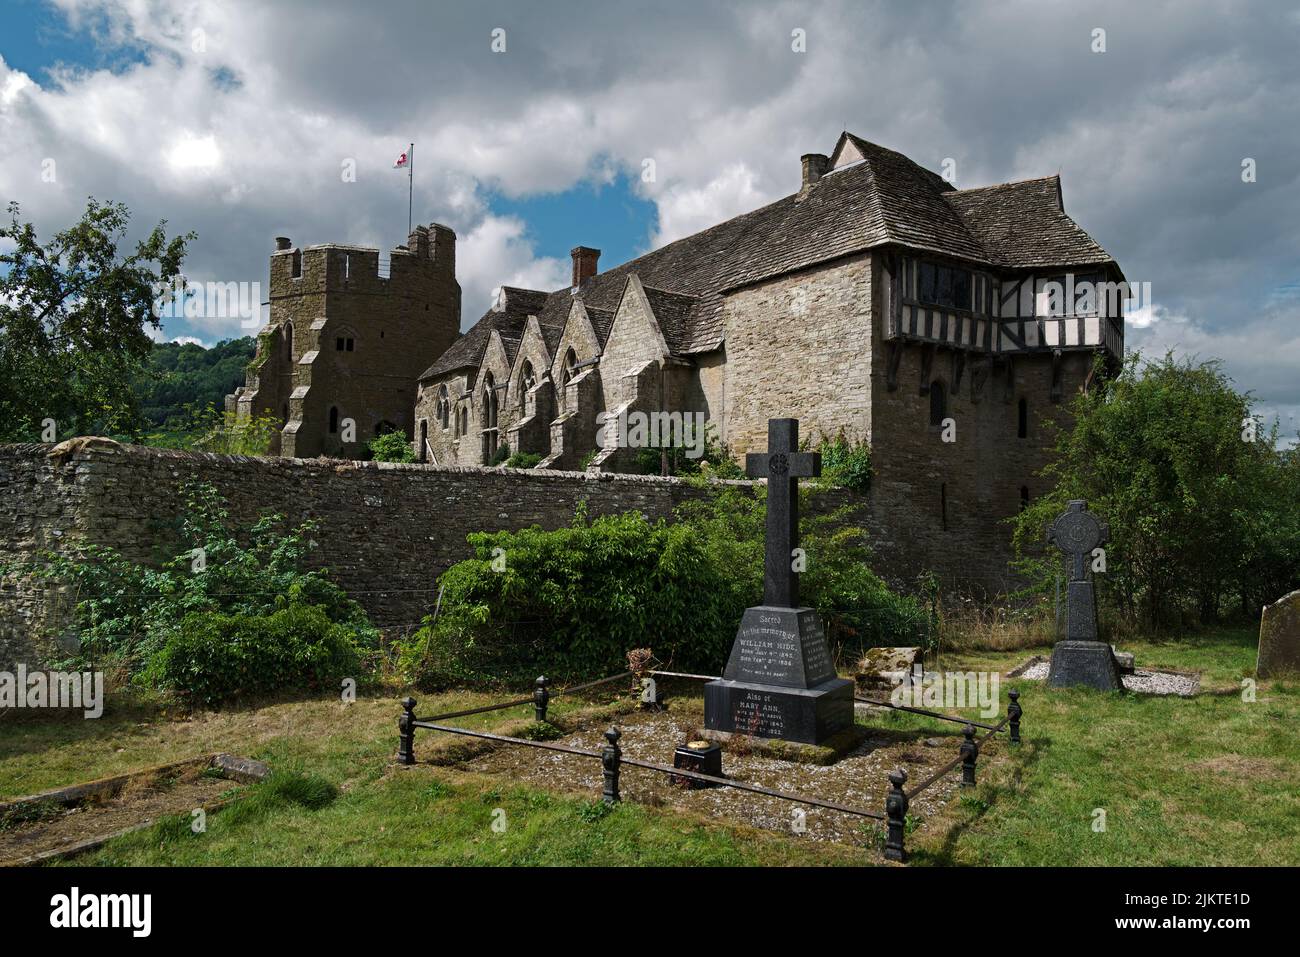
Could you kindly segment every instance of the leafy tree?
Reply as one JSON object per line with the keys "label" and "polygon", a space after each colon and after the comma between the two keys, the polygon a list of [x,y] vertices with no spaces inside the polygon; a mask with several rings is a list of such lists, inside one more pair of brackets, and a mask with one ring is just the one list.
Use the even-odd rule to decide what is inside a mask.
{"label": "leafy tree", "polygon": [[255,341],[250,336],[220,342],[210,348],[194,343],[155,342],[144,367],[133,383],[139,398],[141,414],[151,425],[181,427],[189,424],[190,408],[221,408],[225,396],[244,383],[246,366],[254,355]]}
{"label": "leafy tree", "polygon": [[1045,545],[1046,528],[1070,499],[1081,498],[1111,527],[1102,591],[1124,614],[1157,628],[1190,613],[1210,621],[1232,604],[1251,609],[1264,598],[1261,586],[1274,591],[1300,579],[1300,504],[1294,455],[1276,450],[1276,431],[1260,431],[1256,441],[1247,441],[1251,396],[1236,391],[1216,362],[1178,362],[1170,355],[1152,363],[1131,355],[1119,375],[1073,400],[1073,428],[1057,431],[1054,461],[1041,473],[1055,481],[1052,491],[1031,504],[1013,522],[1020,569],[1045,586],[1061,568],[1059,553]]}
{"label": "leafy tree", "polygon": [[42,435],[44,419],[53,419],[60,435],[87,433],[133,434],[140,426],[137,396],[132,385],[152,347],[147,327],[160,327],[153,310],[156,284],[169,282],[179,271],[193,233],[168,240],[162,221],[129,254],[118,255],[129,224],[129,210],[121,203],[99,203],[91,198],[79,222],[42,245],[32,224],[20,222],[20,205],[9,203],[10,225],[0,226],[0,238],[14,245],[0,256],[0,369],[0,441],[34,441]]}

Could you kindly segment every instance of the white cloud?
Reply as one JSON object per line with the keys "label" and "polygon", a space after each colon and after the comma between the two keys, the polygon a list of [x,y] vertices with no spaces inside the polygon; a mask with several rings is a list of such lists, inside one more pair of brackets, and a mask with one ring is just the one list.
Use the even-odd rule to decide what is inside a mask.
{"label": "white cloud", "polygon": [[[17,199],[45,234],[72,222],[89,194],[127,202],[141,230],[165,217],[173,230],[200,232],[186,268],[193,281],[264,281],[274,235],[291,235],[298,243],[354,242],[390,248],[406,235],[406,177],[390,168],[395,153],[416,140],[416,221],[443,221],[457,229],[466,324],[478,317],[497,284],[563,287],[569,264],[539,256],[524,223],[492,215],[484,191],[520,196],[562,190],[620,169],[639,179],[644,158],[654,158],[658,181],[637,188],[659,206],[658,242],[677,238],[796,190],[801,152],[827,152],[844,127],[905,153],[933,169],[952,156],[963,187],[1062,171],[1066,208],[1120,260],[1130,278],[1151,281],[1160,303],[1134,317],[1132,341],[1218,351],[1244,383],[1279,404],[1300,402],[1280,381],[1279,356],[1293,357],[1282,325],[1257,334],[1269,290],[1298,278],[1300,207],[1300,63],[1294,55],[1294,16],[1265,8],[1226,18],[1207,8],[1102,0],[1091,9],[1023,1],[989,7],[955,3],[929,16],[893,3],[669,4],[655,9],[592,4],[577,18],[525,1],[496,7],[408,0],[366,6],[337,0],[268,4],[245,0],[57,0],[60,7],[108,42],[143,51],[144,62],[113,70],[70,69],[28,77],[0,61],[0,200]],[[508,53],[492,54],[488,34],[497,25],[508,30]],[[1109,52],[1090,53],[1091,28],[1106,23]],[[1258,160],[1259,183],[1240,182],[1240,159]],[[807,30],[807,54],[789,48],[794,27]],[[172,332],[238,336],[240,329],[178,329]],[[57,182],[41,181],[44,158],[57,161]],[[355,160],[357,182],[342,182],[341,164]]]}

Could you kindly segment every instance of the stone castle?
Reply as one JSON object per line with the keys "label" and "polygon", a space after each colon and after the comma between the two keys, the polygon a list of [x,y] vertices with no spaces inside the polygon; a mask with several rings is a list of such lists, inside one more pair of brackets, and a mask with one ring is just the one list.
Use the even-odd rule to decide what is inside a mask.
{"label": "stone castle", "polygon": [[381,276],[377,250],[335,245],[298,248],[281,238],[271,259],[271,315],[245,386],[226,401],[242,414],[271,415],[283,423],[276,451],[285,457],[361,456],[366,442],[386,429],[405,432],[422,462],[443,465],[492,465],[508,451],[540,454],[540,468],[617,472],[631,467],[629,450],[597,441],[602,421],[621,412],[690,412],[705,415],[717,440],[734,456],[764,447],[768,417],[797,416],[803,436],[860,438],[872,445],[872,504],[890,516],[890,534],[924,552],[963,547],[976,567],[990,552],[992,528],[1005,552],[1005,528],[998,525],[1038,491],[1036,473],[1046,460],[1044,420],[1061,417],[1061,398],[1087,385],[1099,353],[1110,364],[1123,358],[1123,308],[1101,296],[1075,296],[1075,286],[1124,281],[1115,260],[1065,213],[1059,176],[960,190],[901,154],[844,132],[830,154],[802,155],[800,188],[789,196],[602,272],[597,249],[574,248],[571,285],[555,292],[504,287],[490,310],[461,336],[454,233],[445,226],[418,227],[392,255],[390,275]]}

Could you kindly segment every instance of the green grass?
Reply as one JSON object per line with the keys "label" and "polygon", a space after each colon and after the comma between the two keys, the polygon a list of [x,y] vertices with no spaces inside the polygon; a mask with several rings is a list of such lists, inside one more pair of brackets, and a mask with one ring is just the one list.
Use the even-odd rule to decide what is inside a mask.
{"label": "green grass", "polygon": [[442,865],[547,865],[652,866],[867,863],[872,855],[865,849],[816,847],[741,828],[730,828],[626,803],[606,811],[593,801],[517,786],[502,786],[499,780],[424,767],[400,771],[355,789],[314,810],[279,795],[261,796],[262,784],[231,807],[208,816],[206,833],[193,835],[185,818],[118,839],[96,853],[70,862],[80,865]]}
{"label": "green grass", "polygon": [[[1260,683],[1255,703],[1242,700],[1242,678],[1253,670],[1257,638],[1253,629],[1239,627],[1162,642],[1125,643],[1122,648],[1136,652],[1138,666],[1202,671],[1202,694],[1192,699],[1100,694],[1086,691],[1048,691],[1038,682],[1016,682],[1025,710],[1025,742],[1015,764],[992,765],[976,796],[983,807],[956,807],[943,840],[919,839],[917,861],[931,863],[1022,865],[1300,865],[1300,737],[1293,732],[1300,720],[1300,685],[1281,681]],[[963,665],[1005,666],[1028,655],[1023,652],[965,655]],[[1094,830],[1097,809],[1105,811],[1105,831]]]}
{"label": "green grass", "polygon": [[[654,865],[860,864],[880,861],[869,834],[858,848],[832,846],[629,803],[608,812],[591,800],[428,765],[398,770],[391,765],[399,707],[387,699],[363,699],[347,708],[334,701],[293,701],[178,720],[151,712],[116,712],[94,722],[11,722],[0,736],[0,792],[10,796],[216,750],[228,750],[265,760],[277,771],[272,778],[241,793],[236,804],[208,816],[208,831],[194,836],[184,816],[114,841],[76,864],[483,864]],[[978,788],[960,795],[908,837],[913,864],[1082,865],[1300,865],[1300,684],[1264,681],[1253,704],[1242,700],[1240,679],[1254,667],[1254,629],[1225,629],[1163,642],[1125,643],[1141,666],[1203,671],[1202,694],[1193,699],[1106,695],[1082,691],[1048,692],[1041,683],[1016,681],[1025,710],[1024,745],[1013,751],[1001,738],[981,757]],[[944,668],[1005,670],[1040,648],[1028,651],[945,653]],[[954,735],[957,726],[910,715],[882,713],[870,720],[897,731]],[[422,700],[419,712],[475,706],[486,696],[461,693]],[[526,708],[457,720],[467,727],[490,727],[530,715]],[[434,736],[420,732],[416,750],[427,753]],[[1094,811],[1105,810],[1106,831],[1094,831]],[[497,808],[504,812],[505,831],[491,828]],[[558,699],[559,713],[581,703]]]}

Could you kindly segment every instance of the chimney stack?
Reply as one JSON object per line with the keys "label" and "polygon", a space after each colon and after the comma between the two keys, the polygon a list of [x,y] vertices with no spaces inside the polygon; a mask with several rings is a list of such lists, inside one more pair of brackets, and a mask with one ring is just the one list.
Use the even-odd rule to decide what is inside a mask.
{"label": "chimney stack", "polygon": [[285,251],[291,248],[291,239],[288,237],[281,236],[275,238],[276,250],[279,251]]}
{"label": "chimney stack", "polygon": [[822,176],[829,170],[829,157],[823,154],[809,153],[801,156],[802,175],[801,192],[805,191],[817,183]]}
{"label": "chimney stack", "polygon": [[597,272],[597,265],[601,250],[583,246],[579,246],[571,250],[572,264],[572,290],[576,292],[586,280],[594,276]]}

